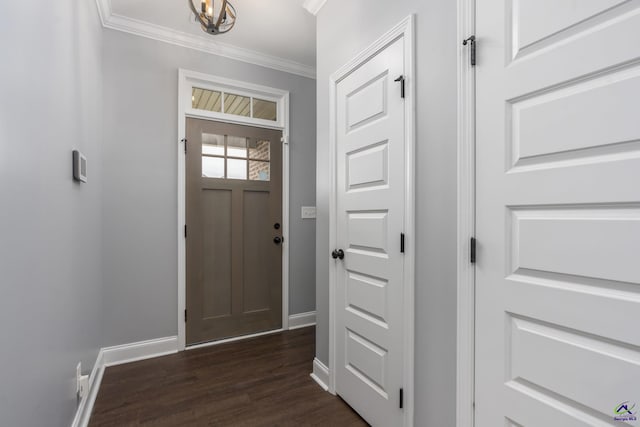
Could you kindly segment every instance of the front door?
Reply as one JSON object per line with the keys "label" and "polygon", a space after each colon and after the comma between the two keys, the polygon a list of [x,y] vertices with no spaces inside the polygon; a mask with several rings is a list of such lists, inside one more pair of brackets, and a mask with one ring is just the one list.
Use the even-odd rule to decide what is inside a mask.
{"label": "front door", "polygon": [[477,201],[476,366],[476,427],[561,427],[635,425],[640,399],[640,2],[619,0],[477,0]]}
{"label": "front door", "polygon": [[188,345],[277,329],[282,327],[282,190],[281,131],[229,124],[197,119],[187,119],[186,191],[187,243],[187,306],[186,341]]}
{"label": "front door", "polygon": [[334,255],[337,265],[335,312],[336,352],[336,392],[372,426],[402,426],[401,392],[403,375],[403,347],[405,335],[403,321],[404,272],[401,235],[404,231],[406,174],[405,107],[400,83],[393,81],[404,74],[404,41],[401,37],[379,52],[337,84],[337,138],[336,142],[337,166],[337,247]]}

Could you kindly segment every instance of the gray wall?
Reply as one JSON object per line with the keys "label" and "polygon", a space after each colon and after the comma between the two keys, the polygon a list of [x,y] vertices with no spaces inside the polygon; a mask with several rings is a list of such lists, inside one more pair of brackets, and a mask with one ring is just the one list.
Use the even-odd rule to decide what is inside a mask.
{"label": "gray wall", "polygon": [[317,192],[318,219],[316,234],[316,294],[318,317],[316,344],[318,359],[328,363],[328,282],[329,268],[328,224],[329,177],[328,170],[329,76],[368,45],[410,13],[416,13],[417,91],[417,164],[416,309],[415,426],[446,427],[455,425],[456,295],[456,44],[456,2],[449,0],[397,0],[390,6],[388,2],[361,0],[329,0],[319,14],[317,22],[318,87]]}
{"label": "gray wall", "polygon": [[[3,330],[0,357],[0,423],[4,426],[69,426],[76,410],[75,369],[77,362],[82,361],[86,373],[93,367],[101,341],[101,91],[101,29],[94,1],[58,0],[43,6],[29,2],[0,2],[0,13],[0,204],[0,324]],[[80,185],[73,182],[71,176],[71,151],[81,149],[88,158],[89,183]]]}
{"label": "gray wall", "polygon": [[290,314],[315,310],[315,220],[300,220],[300,206],[315,204],[315,80],[285,73],[203,53],[112,30],[105,30],[103,59],[104,71],[105,142],[104,151],[104,247],[104,308],[105,346],[173,335],[177,334],[177,124],[178,67],[291,91],[291,155]]}

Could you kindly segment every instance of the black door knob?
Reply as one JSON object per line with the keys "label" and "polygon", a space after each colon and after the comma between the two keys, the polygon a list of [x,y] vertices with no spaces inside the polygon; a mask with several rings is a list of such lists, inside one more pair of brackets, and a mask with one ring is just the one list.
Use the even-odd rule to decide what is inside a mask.
{"label": "black door knob", "polygon": [[344,251],[341,249],[336,249],[338,250],[333,250],[331,255],[333,259],[344,259]]}
{"label": "black door knob", "polygon": [[275,223],[274,225],[274,229],[276,229],[276,230],[280,229],[281,226],[280,223]]}
{"label": "black door knob", "polygon": [[280,245],[278,244],[282,243],[282,238],[278,236],[275,236],[273,240],[276,245]]}

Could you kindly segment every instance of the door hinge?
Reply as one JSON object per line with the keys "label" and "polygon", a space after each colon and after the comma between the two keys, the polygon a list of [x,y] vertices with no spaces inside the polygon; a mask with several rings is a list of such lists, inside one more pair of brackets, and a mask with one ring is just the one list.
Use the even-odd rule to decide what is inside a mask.
{"label": "door hinge", "polygon": [[476,263],[476,239],[475,237],[471,237],[470,242],[470,262],[472,263]]}
{"label": "door hinge", "polygon": [[401,98],[405,98],[405,77],[402,75],[400,76],[393,81],[398,82],[400,82],[401,86]]}
{"label": "door hinge", "polygon": [[187,238],[187,226],[185,223],[184,230],[184,237]]}
{"label": "door hinge", "polygon": [[468,43],[470,47],[470,65],[475,67],[476,63],[476,39],[475,35],[473,35],[468,38],[464,40],[462,44],[463,44],[465,47]]}
{"label": "door hinge", "polygon": [[184,153],[187,154],[187,139],[185,138],[180,141],[184,144]]}
{"label": "door hinge", "polygon": [[400,238],[400,252],[403,253],[405,252],[405,234],[403,233],[401,233]]}
{"label": "door hinge", "polygon": [[403,403],[404,397],[403,388],[400,388],[399,393],[399,408],[402,409],[403,409]]}
{"label": "door hinge", "polygon": [[187,309],[185,309],[184,312],[184,320],[186,324],[187,321]]}

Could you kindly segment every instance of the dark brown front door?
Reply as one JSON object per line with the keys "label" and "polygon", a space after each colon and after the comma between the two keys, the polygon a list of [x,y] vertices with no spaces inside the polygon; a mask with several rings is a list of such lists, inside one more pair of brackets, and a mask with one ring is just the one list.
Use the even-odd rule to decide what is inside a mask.
{"label": "dark brown front door", "polygon": [[282,325],[282,163],[281,131],[195,119],[187,119],[186,199],[187,235],[187,345],[277,329]]}

